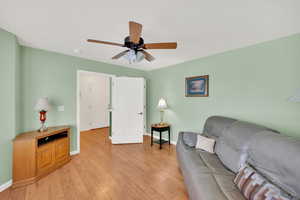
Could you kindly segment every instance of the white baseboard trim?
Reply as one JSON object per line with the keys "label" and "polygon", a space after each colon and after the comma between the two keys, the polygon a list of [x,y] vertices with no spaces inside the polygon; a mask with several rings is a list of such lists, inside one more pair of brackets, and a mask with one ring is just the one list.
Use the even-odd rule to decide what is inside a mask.
{"label": "white baseboard trim", "polygon": [[[171,144],[174,145],[178,144],[177,143],[176,141],[171,140]],[[158,139],[159,139],[159,136],[155,135],[153,135],[153,138]],[[152,134],[148,133],[143,134],[151,137],[151,135]],[[164,139],[164,138],[163,137],[163,139]]]}
{"label": "white baseboard trim", "polygon": [[78,150],[74,150],[76,151],[71,151],[70,154],[72,156],[80,153],[79,152]]}
{"label": "white baseboard trim", "polygon": [[171,145],[172,144],[176,146],[177,144],[177,142],[173,141],[171,141]]}
{"label": "white baseboard trim", "polygon": [[0,186],[0,192],[4,191],[5,190],[11,186],[12,184],[12,179],[10,180],[5,183],[1,185]]}

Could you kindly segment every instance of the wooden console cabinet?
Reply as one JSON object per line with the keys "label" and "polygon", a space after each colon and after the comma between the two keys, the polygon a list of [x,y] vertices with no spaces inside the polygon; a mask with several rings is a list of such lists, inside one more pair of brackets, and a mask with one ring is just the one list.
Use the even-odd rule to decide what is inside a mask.
{"label": "wooden console cabinet", "polygon": [[33,183],[40,179],[42,177],[46,175],[70,161],[70,127],[66,126],[62,126],[58,127],[50,127],[47,131],[43,132],[35,131],[23,133],[17,136],[13,141],[13,187],[17,187],[22,186]]}

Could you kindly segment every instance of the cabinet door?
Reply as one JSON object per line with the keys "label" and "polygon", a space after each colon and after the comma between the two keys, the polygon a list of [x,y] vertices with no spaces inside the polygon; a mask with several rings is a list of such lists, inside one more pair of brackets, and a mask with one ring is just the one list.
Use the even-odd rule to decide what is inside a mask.
{"label": "cabinet door", "polygon": [[60,139],[55,142],[55,161],[58,165],[65,161],[69,159],[69,139],[67,138],[62,138],[64,139]]}
{"label": "cabinet door", "polygon": [[48,171],[49,170],[51,170],[54,165],[55,162],[54,157],[54,148],[53,143],[48,143],[38,148],[37,155],[37,164],[38,174],[41,174]]}

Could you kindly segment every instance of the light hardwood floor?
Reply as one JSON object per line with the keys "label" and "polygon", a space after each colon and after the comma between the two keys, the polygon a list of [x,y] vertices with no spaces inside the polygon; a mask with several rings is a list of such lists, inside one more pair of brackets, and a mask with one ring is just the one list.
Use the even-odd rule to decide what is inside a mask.
{"label": "light hardwood floor", "polygon": [[108,135],[108,129],[100,129],[92,131],[84,132],[81,135],[81,154],[73,156],[71,161],[66,165],[40,180],[36,183],[22,188],[14,189],[8,189],[0,194],[0,200],[95,200],[104,200],[108,199],[117,200],[182,200],[188,199],[182,176],[179,170],[176,158],[176,153],[174,144],[169,147],[166,143],[160,151],[158,145],[150,146],[150,136],[144,136],[144,144],[115,145],[111,145]]}

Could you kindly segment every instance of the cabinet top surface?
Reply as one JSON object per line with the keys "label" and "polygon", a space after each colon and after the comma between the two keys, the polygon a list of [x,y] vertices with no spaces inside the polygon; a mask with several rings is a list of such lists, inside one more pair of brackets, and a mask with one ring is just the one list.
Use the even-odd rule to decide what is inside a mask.
{"label": "cabinet top surface", "polygon": [[151,127],[154,128],[165,128],[170,127],[170,124],[166,123],[161,123],[163,124],[157,123],[159,124],[152,124]]}
{"label": "cabinet top surface", "polygon": [[14,141],[18,140],[29,139],[37,139],[52,135],[59,133],[60,132],[67,131],[71,128],[68,126],[57,126],[55,127],[48,127],[48,130],[43,132],[38,131],[38,130],[26,132],[20,134],[15,137]]}

